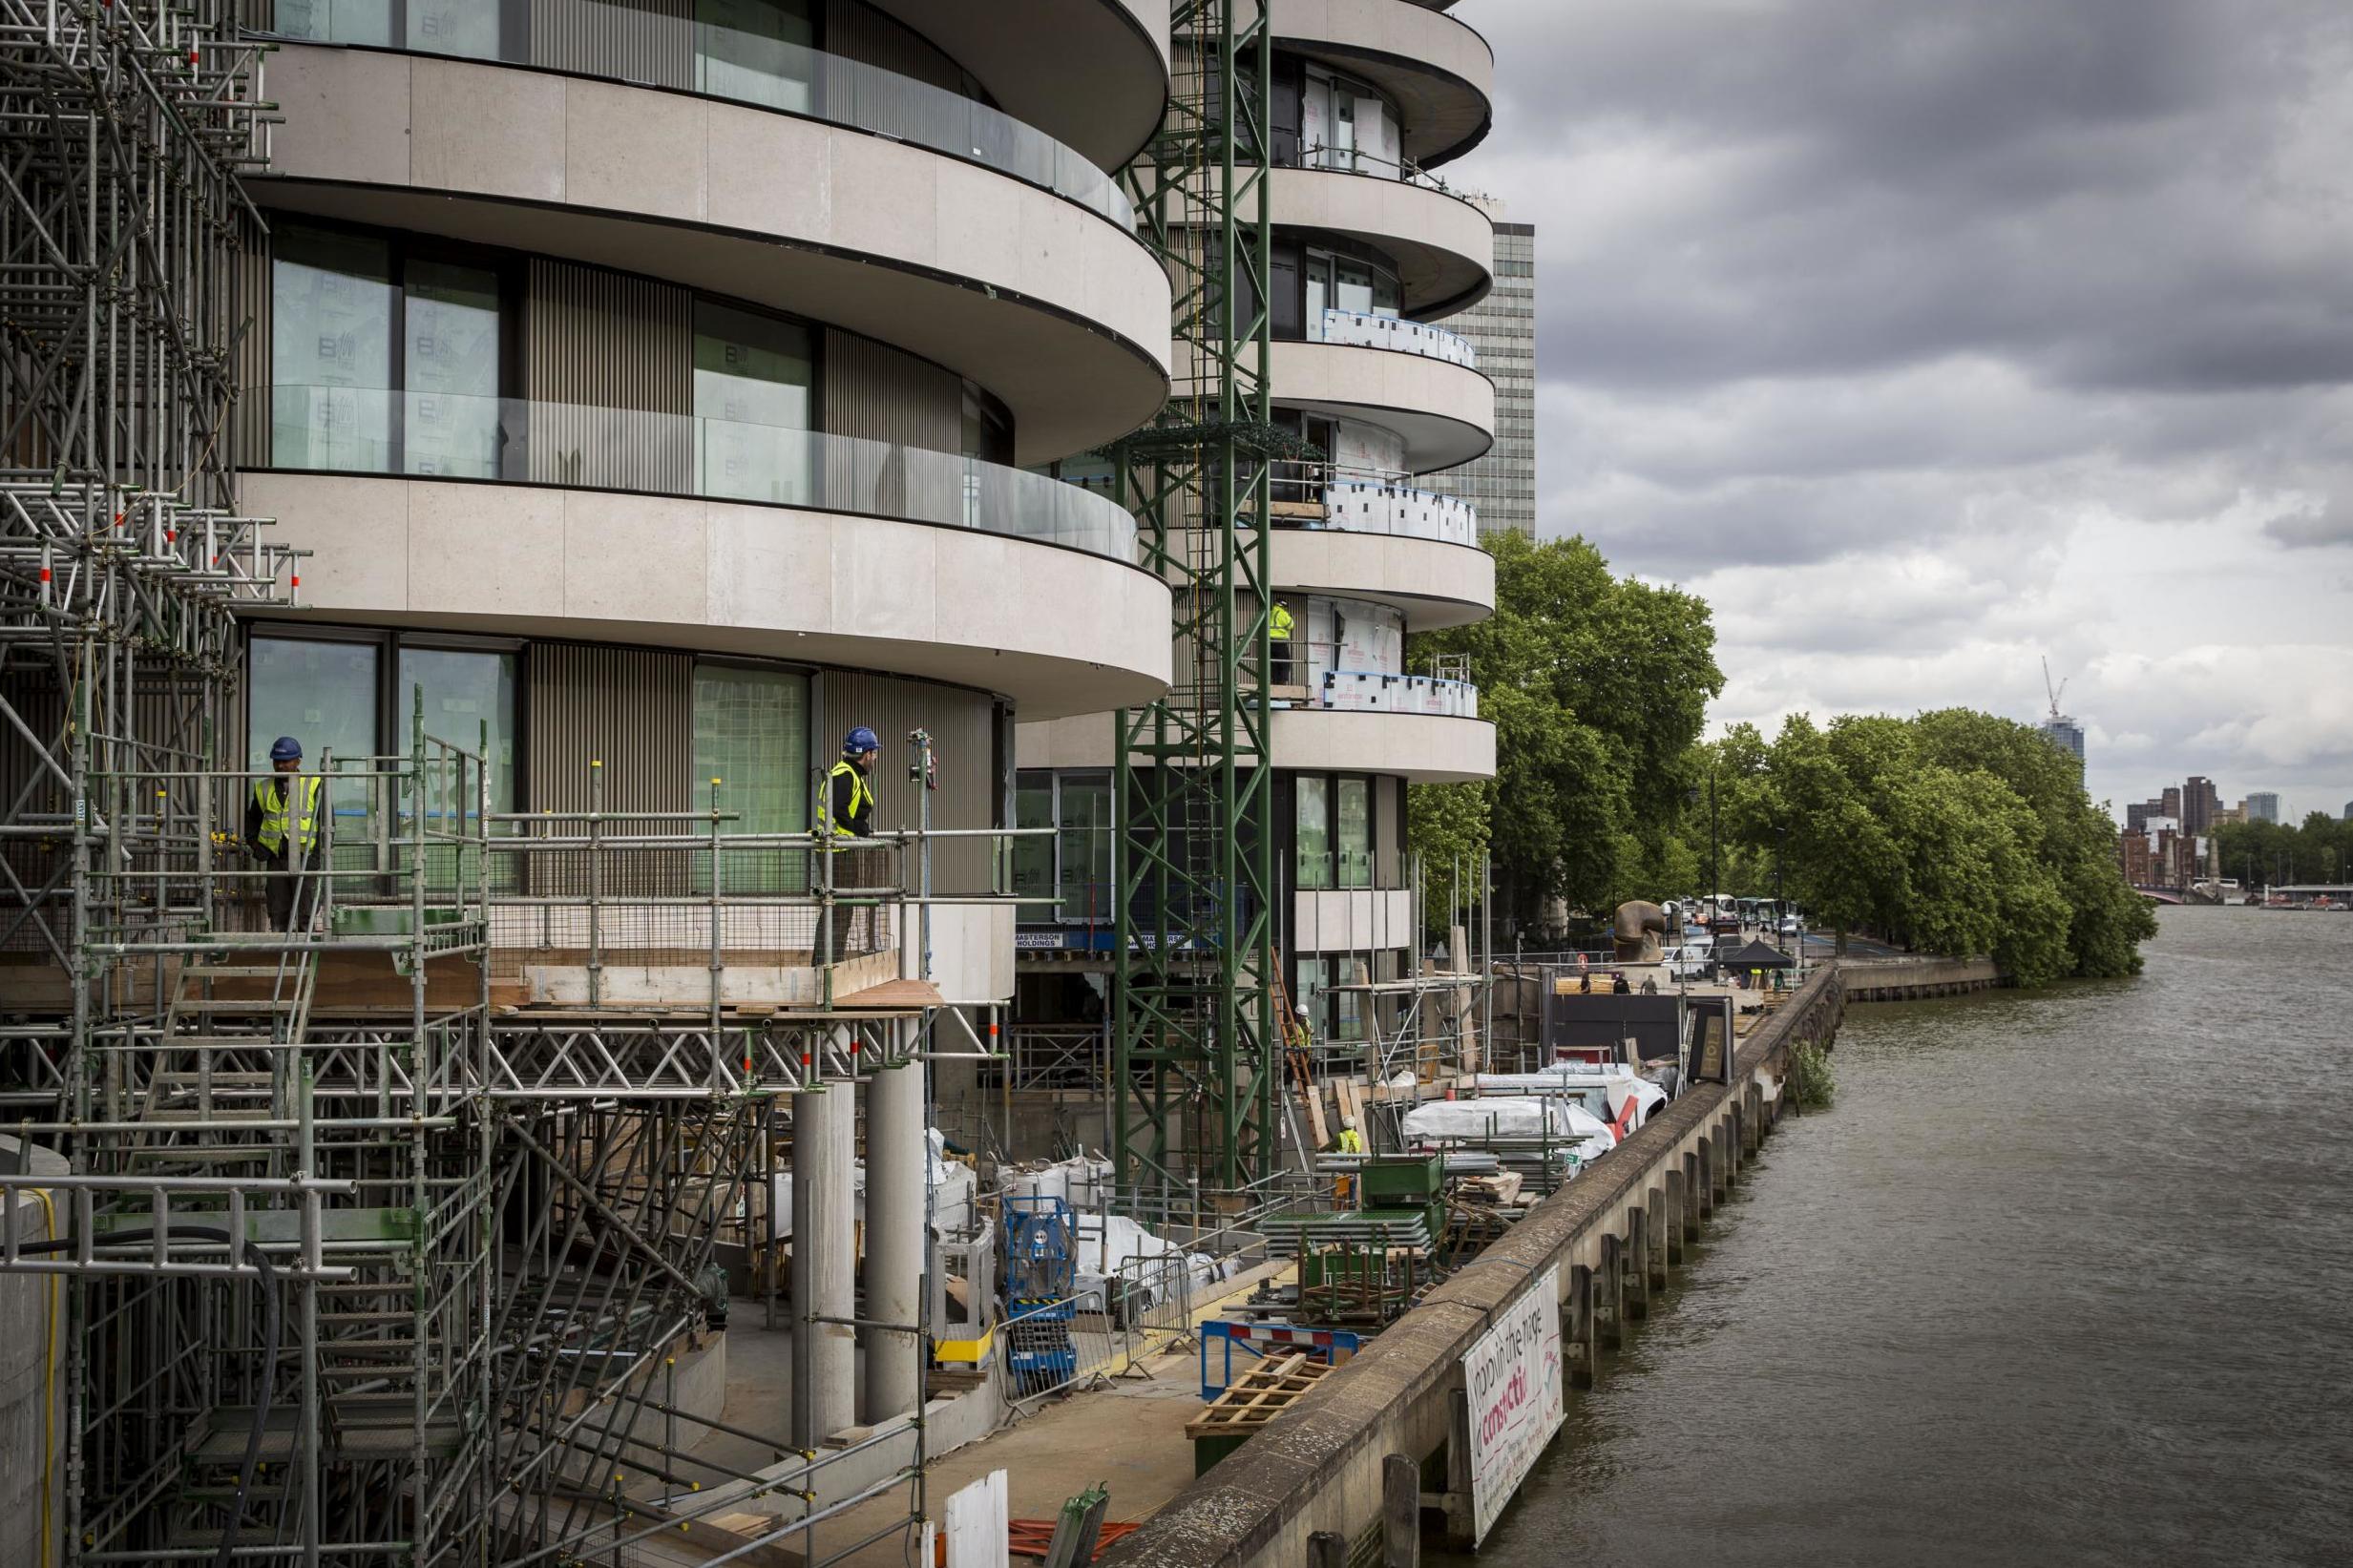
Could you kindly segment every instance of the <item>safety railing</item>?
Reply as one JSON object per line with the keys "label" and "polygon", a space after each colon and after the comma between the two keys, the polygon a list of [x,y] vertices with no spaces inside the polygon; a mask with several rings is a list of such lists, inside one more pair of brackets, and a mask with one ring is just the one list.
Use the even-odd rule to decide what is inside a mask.
{"label": "safety railing", "polygon": [[640,6],[582,0],[518,9],[503,0],[276,0],[271,30],[280,37],[499,62],[705,95],[845,127],[966,159],[1062,197],[1132,232],[1134,209],[1112,177],[1049,135],[959,93],[811,47],[783,35],[794,23],[779,10],[772,31],[749,31]]}
{"label": "safety railing", "polygon": [[1280,165],[1392,180],[1448,195],[1456,194],[1443,178],[1424,170],[1414,160],[1382,157],[1359,146],[1302,141],[1293,159],[1277,158]]}
{"label": "safety railing", "polygon": [[1108,1078],[1109,1040],[1107,1025],[1016,1025],[1008,1027],[1006,1059],[1002,1065],[983,1075],[982,1082],[999,1083],[999,1074],[1011,1075],[1005,1086],[1015,1091],[1100,1091]]}
{"label": "safety railing", "polygon": [[1309,324],[1315,341],[1343,345],[1370,347],[1437,359],[1467,368],[1477,368],[1477,350],[1470,341],[1445,329],[1397,316],[1354,311],[1327,305]]}
{"label": "safety railing", "polygon": [[1007,1402],[1019,1411],[1030,1411],[1049,1397],[1090,1384],[1118,1360],[1123,1346],[1102,1290],[1092,1288],[1050,1300],[1017,1303],[1009,1310],[998,1333]]}
{"label": "safety railing", "polygon": [[448,392],[280,384],[269,388],[267,443],[264,466],[284,470],[391,474],[604,489],[824,510],[973,530],[1073,548],[1123,561],[1136,559],[1136,526],[1127,511],[1106,495],[1003,465],[894,443],[825,433],[787,424]]}

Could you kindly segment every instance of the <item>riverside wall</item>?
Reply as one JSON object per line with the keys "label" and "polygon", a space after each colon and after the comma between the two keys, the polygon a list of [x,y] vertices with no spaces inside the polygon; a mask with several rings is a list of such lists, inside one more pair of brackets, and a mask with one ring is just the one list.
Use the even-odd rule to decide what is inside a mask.
{"label": "riverside wall", "polygon": [[1781,1110],[1780,1082],[1794,1043],[1834,1037],[1847,998],[1840,965],[1820,969],[1738,1045],[1731,1083],[1693,1087],[1572,1183],[1564,1187],[1305,1396],[1101,1558],[1106,1568],[1304,1568],[1313,1536],[1325,1559],[1382,1527],[1385,1461],[1401,1454],[1419,1468],[1420,1504],[1443,1511],[1457,1536],[1467,1514],[1465,1454],[1451,1441],[1463,1354],[1500,1314],[1558,1264],[1563,1348],[1571,1386],[1590,1384],[1601,1349],[1617,1345],[1628,1321],[1642,1317]]}
{"label": "riverside wall", "polygon": [[1962,959],[1931,957],[1859,960],[1839,960],[1838,967],[1843,978],[1846,1001],[1857,1002],[1917,1000],[2006,987],[2010,982],[1991,958]]}

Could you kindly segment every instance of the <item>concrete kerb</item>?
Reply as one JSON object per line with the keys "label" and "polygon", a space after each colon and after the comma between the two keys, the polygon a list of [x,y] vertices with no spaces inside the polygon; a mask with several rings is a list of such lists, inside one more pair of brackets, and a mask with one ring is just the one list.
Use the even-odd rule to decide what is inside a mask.
{"label": "concrete kerb", "polygon": [[[1656,1169],[1722,1140],[1733,1089],[1708,1084],[1693,1089],[1586,1174],[1540,1203],[1529,1216],[1300,1401],[1103,1557],[1111,1568],[1234,1568],[1260,1563],[1289,1568],[1305,1558],[1309,1535],[1327,1530],[1352,1539],[1381,1514],[1383,1460],[1392,1453],[1426,1458],[1447,1443],[1450,1395],[1460,1357],[1487,1326],[1548,1266],[1559,1263],[1565,1294],[1600,1263],[1605,1232],[1624,1242],[1629,1207],[1643,1201]],[[1839,977],[1826,966],[1742,1046],[1735,1056],[1735,1085],[1772,1075],[1793,1038],[1835,1029]],[[1573,1304],[1568,1328],[1581,1328]]]}

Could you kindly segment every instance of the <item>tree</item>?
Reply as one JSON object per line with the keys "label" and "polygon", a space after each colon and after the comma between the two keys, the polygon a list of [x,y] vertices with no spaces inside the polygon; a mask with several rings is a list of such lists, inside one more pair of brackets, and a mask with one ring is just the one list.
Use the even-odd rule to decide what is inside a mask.
{"label": "tree", "polygon": [[[1649,887],[1645,879],[1678,858],[1670,841],[1684,810],[1693,745],[1723,679],[1712,659],[1713,631],[1707,604],[1691,595],[1613,576],[1601,554],[1580,537],[1538,543],[1505,533],[1487,542],[1497,563],[1497,612],[1475,625],[1416,638],[1414,654],[1466,654],[1485,716],[1497,726],[1498,774],[1485,795],[1501,900],[1508,919],[1532,926],[1549,897],[1600,911]],[[1460,830],[1446,825],[1447,809],[1417,791],[1410,836],[1430,866],[1444,858]]]}

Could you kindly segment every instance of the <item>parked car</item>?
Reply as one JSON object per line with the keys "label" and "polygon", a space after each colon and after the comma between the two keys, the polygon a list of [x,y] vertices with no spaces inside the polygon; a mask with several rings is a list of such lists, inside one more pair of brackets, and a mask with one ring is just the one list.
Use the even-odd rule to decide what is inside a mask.
{"label": "parked car", "polygon": [[1778,923],[1778,933],[1784,936],[1795,936],[1800,934],[1802,928],[1798,915],[1793,914],[1783,915]]}

